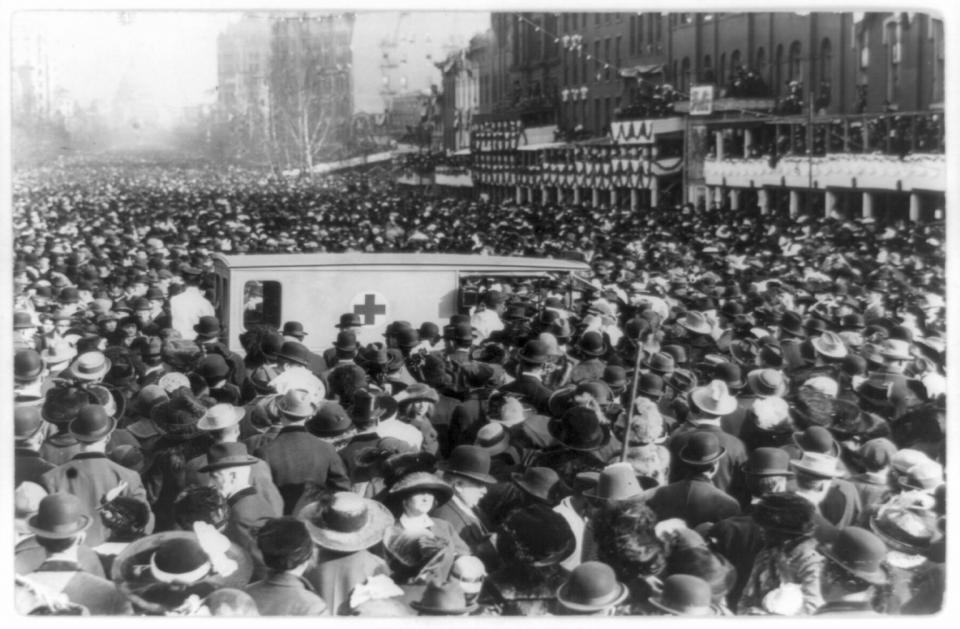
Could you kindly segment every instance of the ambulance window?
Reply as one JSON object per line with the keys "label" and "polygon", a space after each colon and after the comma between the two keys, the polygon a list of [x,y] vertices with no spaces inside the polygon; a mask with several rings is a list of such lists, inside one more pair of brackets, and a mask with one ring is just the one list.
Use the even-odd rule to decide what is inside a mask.
{"label": "ambulance window", "polygon": [[248,329],[257,325],[269,325],[279,329],[282,323],[281,312],[281,284],[276,281],[251,281],[244,283],[244,292],[243,303],[244,313],[243,317],[244,327]]}

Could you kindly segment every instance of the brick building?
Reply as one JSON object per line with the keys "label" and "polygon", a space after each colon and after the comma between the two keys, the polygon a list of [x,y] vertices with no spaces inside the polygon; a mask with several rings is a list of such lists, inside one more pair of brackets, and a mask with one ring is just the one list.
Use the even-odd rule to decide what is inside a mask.
{"label": "brick building", "polygon": [[[944,131],[944,22],[921,13],[779,13],[493,13],[489,54],[480,68],[480,115],[473,121],[475,178],[479,189],[494,198],[515,197],[518,202],[574,201],[601,207],[670,204],[688,201],[726,207],[748,204],[762,212],[834,212],[844,215],[880,215],[886,218],[931,218],[943,207],[945,182]],[[710,95],[708,105],[691,113],[691,92]],[[554,142],[544,141],[552,128]]]}

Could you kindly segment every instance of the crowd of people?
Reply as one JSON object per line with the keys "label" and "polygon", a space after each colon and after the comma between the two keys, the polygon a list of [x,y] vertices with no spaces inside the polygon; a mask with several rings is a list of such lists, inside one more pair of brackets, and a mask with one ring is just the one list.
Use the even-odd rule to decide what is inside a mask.
{"label": "crowd of people", "polygon": [[[413,615],[825,615],[932,614],[942,609],[945,578],[946,348],[945,344],[945,225],[802,216],[794,218],[688,205],[628,211],[575,205],[532,205],[421,197],[369,173],[291,179],[197,164],[105,162],[101,159],[18,172],[13,183],[16,602],[23,614],[408,616]],[[229,350],[211,295],[212,253],[394,251],[578,257],[591,263],[583,282],[484,281],[479,305],[446,321],[391,321],[382,343],[357,344],[358,316],[228,331],[242,339],[244,356]]]}

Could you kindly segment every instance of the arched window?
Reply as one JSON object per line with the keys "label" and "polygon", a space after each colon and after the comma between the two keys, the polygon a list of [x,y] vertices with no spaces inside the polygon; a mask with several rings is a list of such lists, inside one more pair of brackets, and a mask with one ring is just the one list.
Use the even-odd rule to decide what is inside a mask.
{"label": "arched window", "polygon": [[721,53],[721,54],[718,66],[718,82],[720,86],[726,85],[726,53]]}
{"label": "arched window", "polygon": [[685,93],[689,91],[690,81],[691,63],[689,57],[684,57],[681,64],[680,74],[678,78],[679,90]]}
{"label": "arched window", "polygon": [[758,75],[765,81],[769,82],[769,77],[767,74],[767,61],[765,49],[764,47],[758,47],[755,58],[755,67]]}
{"label": "arched window", "polygon": [[712,65],[712,59],[710,55],[705,55],[703,59],[702,70],[702,81],[706,83],[710,83],[714,81],[715,77]]}
{"label": "arched window", "polygon": [[821,43],[820,47],[819,62],[819,80],[822,82],[827,82],[832,84],[833,80],[832,71],[832,46],[829,38],[824,38]]}
{"label": "arched window", "polygon": [[900,97],[901,61],[901,22],[890,20],[885,25],[885,40],[887,55],[887,81],[886,98],[891,103],[897,103]]}
{"label": "arched window", "polygon": [[730,74],[731,80],[735,80],[736,77],[742,63],[741,58],[741,54],[739,50],[735,50],[730,57]]}
{"label": "arched window", "polygon": [[784,70],[784,54],[783,45],[779,44],[776,49],[774,65],[774,82],[775,94],[778,95],[783,92],[784,82],[783,74]]}
{"label": "arched window", "polygon": [[790,45],[789,58],[788,80],[793,81],[803,81],[802,71],[801,46],[800,42],[795,41]]}

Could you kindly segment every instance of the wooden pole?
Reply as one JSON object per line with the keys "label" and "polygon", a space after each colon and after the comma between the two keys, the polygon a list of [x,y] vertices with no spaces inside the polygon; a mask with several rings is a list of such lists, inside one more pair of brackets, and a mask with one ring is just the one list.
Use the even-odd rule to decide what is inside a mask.
{"label": "wooden pole", "polygon": [[640,337],[636,339],[629,339],[636,344],[636,354],[631,392],[630,398],[628,402],[627,418],[620,458],[620,462],[626,461],[629,447],[630,433],[633,418],[634,404],[637,394],[638,383],[640,372],[641,359],[643,355],[643,350],[640,343]]}

